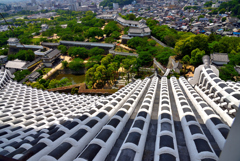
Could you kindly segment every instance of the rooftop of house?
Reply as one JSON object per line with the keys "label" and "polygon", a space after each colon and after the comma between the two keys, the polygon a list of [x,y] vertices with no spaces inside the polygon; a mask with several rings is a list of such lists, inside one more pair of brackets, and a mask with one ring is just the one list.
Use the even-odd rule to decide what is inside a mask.
{"label": "rooftop of house", "polygon": [[214,53],[210,55],[212,61],[218,61],[225,62],[229,62],[228,54],[226,53]]}
{"label": "rooftop of house", "polygon": [[23,68],[27,63],[28,62],[24,61],[21,60],[16,59],[12,61],[8,61],[5,66],[7,68],[19,69],[23,69]]}

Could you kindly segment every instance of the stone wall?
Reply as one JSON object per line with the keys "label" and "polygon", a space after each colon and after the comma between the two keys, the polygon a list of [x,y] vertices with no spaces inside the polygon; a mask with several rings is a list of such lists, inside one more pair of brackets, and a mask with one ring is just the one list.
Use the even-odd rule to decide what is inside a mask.
{"label": "stone wall", "polygon": [[59,92],[62,93],[60,92],[66,93],[70,93],[73,87],[74,88],[78,88],[83,85],[85,84],[83,83],[79,83],[81,84],[77,84],[68,86],[55,88],[51,89],[46,89],[50,92]]}

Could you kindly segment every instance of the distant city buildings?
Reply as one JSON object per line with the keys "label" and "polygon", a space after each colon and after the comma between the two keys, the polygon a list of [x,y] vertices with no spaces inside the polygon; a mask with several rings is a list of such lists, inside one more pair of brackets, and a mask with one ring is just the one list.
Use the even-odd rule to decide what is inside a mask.
{"label": "distant city buildings", "polygon": [[117,3],[113,3],[113,9],[116,10],[119,8],[119,4]]}

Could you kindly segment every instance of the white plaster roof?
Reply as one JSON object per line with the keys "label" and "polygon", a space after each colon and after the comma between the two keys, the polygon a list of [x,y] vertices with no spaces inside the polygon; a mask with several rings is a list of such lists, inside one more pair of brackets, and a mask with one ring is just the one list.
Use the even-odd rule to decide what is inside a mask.
{"label": "white plaster roof", "polygon": [[[199,84],[193,88],[183,76],[178,79],[172,76],[169,80],[165,77],[159,78],[155,76],[148,77],[143,80],[136,80],[122,88],[115,93],[107,97],[101,96],[79,95],[62,94],[40,90],[21,84],[12,81],[8,70],[0,70],[0,77],[0,155],[9,158],[13,158],[19,160],[37,160],[41,161],[60,160],[64,161],[97,160],[126,160],[123,158],[130,158],[132,160],[165,160],[170,161],[174,160],[179,161],[201,160],[206,159],[206,156],[217,161],[236,113],[234,98],[240,100],[240,84],[235,82],[225,82],[221,80],[210,69],[200,68],[203,74],[199,75]],[[213,90],[208,90],[208,82],[206,85],[203,81],[209,81],[214,86]],[[221,104],[217,102],[221,97],[225,98]],[[231,92],[231,97],[227,95]]]}
{"label": "white plaster roof", "polygon": [[24,66],[28,63],[25,61],[20,60],[16,59],[17,60],[9,61],[6,63],[6,68],[7,68],[22,69],[23,67]]}

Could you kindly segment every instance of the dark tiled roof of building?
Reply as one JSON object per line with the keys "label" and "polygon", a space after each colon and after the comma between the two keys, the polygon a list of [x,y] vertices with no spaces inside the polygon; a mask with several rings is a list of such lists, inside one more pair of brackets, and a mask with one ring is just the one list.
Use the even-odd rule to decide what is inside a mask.
{"label": "dark tiled roof of building", "polygon": [[215,53],[211,54],[211,59],[212,61],[216,61],[229,62],[228,54],[226,53]]}
{"label": "dark tiled roof of building", "polygon": [[57,49],[54,49],[54,50],[44,56],[44,58],[50,58],[50,59],[54,57],[60,53],[61,51]]}

